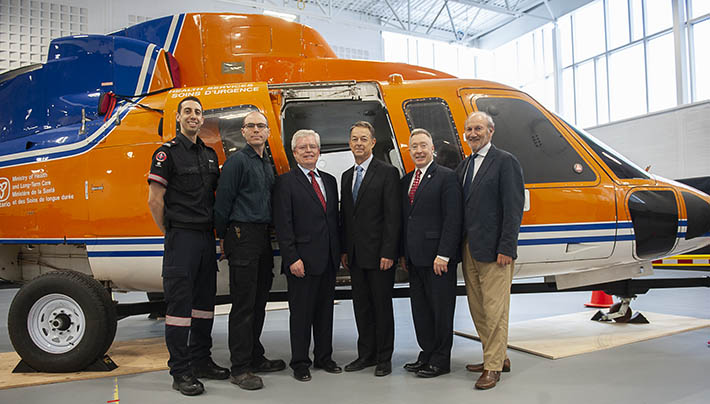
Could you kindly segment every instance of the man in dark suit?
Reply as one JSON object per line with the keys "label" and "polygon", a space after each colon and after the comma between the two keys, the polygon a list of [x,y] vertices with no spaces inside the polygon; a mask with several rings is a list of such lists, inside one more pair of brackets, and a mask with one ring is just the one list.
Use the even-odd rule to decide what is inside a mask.
{"label": "man in dark suit", "polygon": [[345,367],[345,371],[355,371],[376,365],[375,376],[384,376],[391,373],[391,358],[394,346],[394,322],[392,300],[395,270],[393,264],[398,255],[401,212],[398,187],[400,174],[395,167],[373,158],[372,150],[376,142],[374,128],[369,122],[361,121],[351,126],[349,143],[356,165],[343,173],[341,182],[342,264],[350,270],[354,311],[358,333],[358,358]]}
{"label": "man in dark suit", "polygon": [[454,171],[433,162],[434,147],[430,133],[424,129],[413,129],[409,141],[409,151],[416,168],[401,180],[403,224],[401,265],[409,271],[411,305],[416,335],[421,351],[415,362],[405,364],[404,368],[418,376],[430,378],[449,373],[453,333],[453,324],[456,296],[456,271],[460,256],[462,205],[461,191]]}
{"label": "man in dark suit", "polygon": [[331,373],[341,373],[342,369],[332,360],[332,339],[335,275],[339,265],[339,240],[337,183],[333,176],[317,169],[316,164],[320,155],[320,136],[313,130],[298,130],[292,138],[292,150],[297,166],[277,179],[273,193],[274,221],[282,258],[282,272],[287,276],[290,317],[290,336],[292,356],[290,365],[294,372],[294,378],[300,381],[311,381],[309,351],[312,331],[314,342],[314,360],[316,368],[321,368]]}
{"label": "man in dark suit", "polygon": [[465,123],[465,138],[473,154],[463,161],[456,170],[459,181],[463,184],[464,218],[463,269],[470,311],[483,347],[483,363],[465,366],[468,371],[483,373],[474,386],[479,389],[493,388],[499,380],[501,371],[510,371],[510,361],[506,357],[510,292],[514,268],[514,261],[517,257],[517,244],[524,206],[524,185],[522,169],[517,159],[511,154],[497,148],[490,143],[495,129],[494,121],[487,113],[478,111],[470,114]]}

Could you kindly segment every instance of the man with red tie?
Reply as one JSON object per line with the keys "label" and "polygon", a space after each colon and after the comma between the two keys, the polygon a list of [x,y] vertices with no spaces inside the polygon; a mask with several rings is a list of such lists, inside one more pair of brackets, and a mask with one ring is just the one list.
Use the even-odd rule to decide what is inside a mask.
{"label": "man with red tie", "polygon": [[[340,245],[339,240],[337,183],[333,176],[317,169],[316,164],[320,155],[320,137],[315,131],[302,129],[294,134],[291,147],[297,164],[292,170],[278,177],[273,194],[273,217],[282,258],[282,272],[287,276],[290,317],[290,336],[292,356],[290,364],[295,379],[306,382],[312,379],[309,368],[311,364],[330,373],[341,373],[342,369],[332,360],[332,332],[335,277],[339,264]],[[314,361],[308,357],[312,332],[314,341]]]}
{"label": "man with red tie", "polygon": [[449,373],[453,334],[453,323],[456,298],[456,270],[460,257],[460,245],[462,214],[462,202],[460,186],[454,171],[439,165],[433,161],[434,148],[431,135],[426,129],[413,129],[409,141],[409,151],[416,168],[401,179],[403,229],[402,234],[402,256],[399,263],[409,272],[411,305],[416,334],[421,350],[415,362],[405,364],[404,368],[420,377],[430,378]]}

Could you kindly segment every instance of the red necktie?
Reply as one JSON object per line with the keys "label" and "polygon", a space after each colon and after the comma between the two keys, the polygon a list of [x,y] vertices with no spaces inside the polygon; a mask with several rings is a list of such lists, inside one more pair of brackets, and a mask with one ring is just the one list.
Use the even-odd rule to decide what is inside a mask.
{"label": "red necktie", "polygon": [[322,205],[324,210],[328,210],[326,208],[326,202],[319,185],[317,181],[316,180],[314,171],[310,171],[309,174],[311,178],[311,182],[315,192],[319,199]]}
{"label": "red necktie", "polygon": [[408,195],[409,197],[410,204],[413,204],[414,197],[415,195],[420,182],[421,171],[418,168],[415,173],[415,177],[411,187]]}

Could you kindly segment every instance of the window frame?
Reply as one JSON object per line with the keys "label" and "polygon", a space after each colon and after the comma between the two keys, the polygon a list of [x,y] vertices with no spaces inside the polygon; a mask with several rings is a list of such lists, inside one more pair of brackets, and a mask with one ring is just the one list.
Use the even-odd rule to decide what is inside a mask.
{"label": "window frame", "polygon": [[413,126],[412,119],[407,109],[408,105],[414,102],[436,102],[444,106],[449,119],[449,122],[454,131],[453,136],[455,142],[455,146],[459,152],[460,162],[466,157],[460,137],[460,133],[457,127],[450,107],[446,101],[440,97],[421,97],[419,98],[413,98],[407,99],[402,102],[402,110],[410,132],[418,127]]}

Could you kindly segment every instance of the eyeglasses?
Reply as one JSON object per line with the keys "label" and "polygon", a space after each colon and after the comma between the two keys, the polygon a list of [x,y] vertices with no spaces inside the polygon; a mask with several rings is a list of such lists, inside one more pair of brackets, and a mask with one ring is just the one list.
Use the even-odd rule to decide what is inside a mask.
{"label": "eyeglasses", "polygon": [[268,128],[268,125],[263,123],[246,123],[245,125],[244,123],[244,127],[250,129],[254,129],[255,127],[259,129],[263,129]]}
{"label": "eyeglasses", "polygon": [[317,150],[319,149],[319,146],[316,144],[301,144],[303,145],[296,146],[296,150],[303,151],[308,150],[306,149]]}

